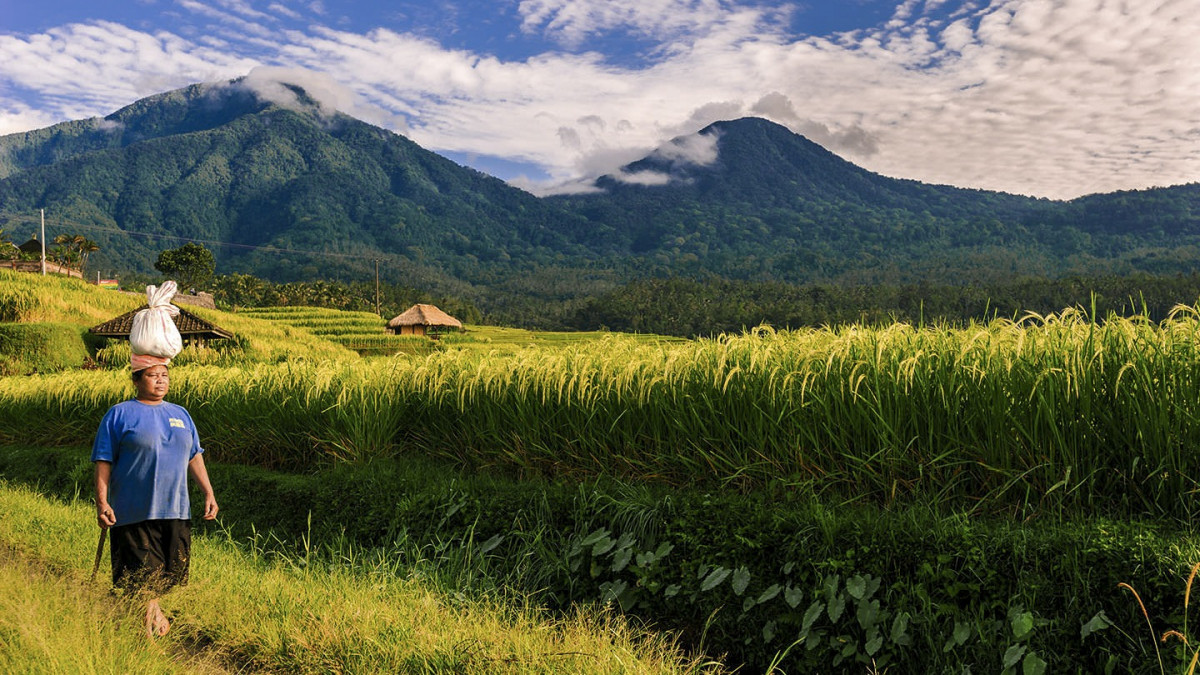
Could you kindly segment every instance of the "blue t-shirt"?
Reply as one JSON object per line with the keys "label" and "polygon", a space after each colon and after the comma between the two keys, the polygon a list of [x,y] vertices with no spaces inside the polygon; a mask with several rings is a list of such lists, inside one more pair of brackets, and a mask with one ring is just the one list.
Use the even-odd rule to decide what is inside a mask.
{"label": "blue t-shirt", "polygon": [[187,485],[187,466],[191,459],[203,451],[192,419],[183,407],[163,401],[155,406],[134,399],[112,406],[101,422],[93,444],[92,461],[107,461],[112,463],[108,500],[115,513],[117,527],[153,519],[189,519],[191,514]]}

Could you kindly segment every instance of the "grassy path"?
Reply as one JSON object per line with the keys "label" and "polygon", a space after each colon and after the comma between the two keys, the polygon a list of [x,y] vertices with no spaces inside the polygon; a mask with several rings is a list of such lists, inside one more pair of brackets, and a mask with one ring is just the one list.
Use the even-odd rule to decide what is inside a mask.
{"label": "grassy path", "polygon": [[136,612],[118,603],[99,585],[90,585],[78,574],[64,574],[5,545],[0,545],[0,673],[195,673],[213,675],[237,671],[222,663],[220,655],[182,640],[150,642],[143,637],[141,624]]}
{"label": "grassy path", "polygon": [[[613,616],[593,612],[555,620],[536,611],[493,602],[449,597],[396,574],[396,568],[381,569],[379,574],[349,573],[344,566],[302,559],[265,561],[216,536],[196,536],[190,585],[169,593],[162,606],[176,620],[168,638],[147,643],[137,617],[114,616],[105,583],[87,584],[97,532],[88,503],[55,503],[30,490],[0,483],[0,582],[0,672],[205,672],[219,663],[234,663],[246,671],[377,673],[686,673],[716,670],[682,658],[659,636],[635,633]],[[201,656],[181,664],[169,656],[190,651]]]}

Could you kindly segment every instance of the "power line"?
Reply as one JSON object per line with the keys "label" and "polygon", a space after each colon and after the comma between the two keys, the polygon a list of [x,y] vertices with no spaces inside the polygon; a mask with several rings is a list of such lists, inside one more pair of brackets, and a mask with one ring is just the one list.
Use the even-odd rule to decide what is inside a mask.
{"label": "power line", "polygon": [[[163,234],[142,232],[82,223],[60,218],[49,220],[73,228],[125,235],[203,244],[233,248],[262,251],[272,253],[286,253],[341,258],[363,259],[364,254],[348,254],[323,251],[311,251],[295,249],[234,243]],[[28,214],[0,211],[0,216],[12,218],[31,218]],[[399,258],[394,254],[382,253],[384,257]],[[377,256],[381,252],[372,252]]]}

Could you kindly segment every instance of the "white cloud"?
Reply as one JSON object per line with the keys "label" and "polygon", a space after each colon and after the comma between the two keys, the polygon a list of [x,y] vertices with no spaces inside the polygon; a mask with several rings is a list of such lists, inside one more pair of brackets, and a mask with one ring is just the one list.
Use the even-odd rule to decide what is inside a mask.
{"label": "white cloud", "polygon": [[275,67],[261,66],[252,70],[234,86],[254,92],[261,99],[287,108],[298,109],[304,107],[299,99],[296,91],[286,85],[300,86],[308,96],[312,98],[322,114],[329,117],[339,110],[353,110],[355,103],[354,93],[338,84],[327,74],[300,69],[288,69]]}
{"label": "white cloud", "polygon": [[[196,0],[177,0],[178,4],[185,9],[195,13],[215,20],[220,23],[225,30],[232,28],[239,30],[249,36],[255,36],[261,38],[269,37],[273,34],[271,29],[259,23],[245,19],[232,13],[208,6]],[[251,10],[245,12],[244,3],[232,2],[221,2],[226,5],[241,13],[259,18],[274,18],[269,15]]]}
{"label": "white cloud", "polygon": [[658,186],[665,185],[671,182],[672,178],[670,174],[656,171],[647,171],[629,172],[619,171],[612,176],[622,182],[632,184],[646,186]]}
{"label": "white cloud", "polygon": [[174,34],[163,32],[151,34],[109,22],[96,22],[91,24],[71,24],[26,37],[0,34],[0,98],[13,98],[8,91],[31,92],[45,102],[41,109],[56,121],[104,115],[139,98],[197,82],[232,78],[244,74],[256,65],[256,61],[190,42]]}
{"label": "white cloud", "polygon": [[280,3],[277,2],[269,4],[268,9],[273,12],[291,19],[299,19],[303,16],[298,12]]}
{"label": "white cloud", "polygon": [[[754,114],[771,118],[873,171],[928,181],[1057,197],[1200,180],[1200,68],[1200,16],[1191,0],[995,0],[985,6],[960,0],[910,0],[899,5],[891,21],[873,29],[822,37],[786,36],[786,6],[768,9],[738,5],[730,0],[526,0],[518,4],[520,26],[570,46],[617,30],[657,41],[650,59],[635,67],[618,65],[599,52],[550,51],[517,60],[443,47],[434,41],[382,28],[360,33],[317,26],[300,31],[269,30],[277,15],[295,19],[280,1],[269,6],[267,19],[242,0],[180,1],[198,17],[229,29],[220,38],[146,32],[111,23],[68,24],[37,35],[0,34],[0,132],[104,114],[139,97],[198,81],[229,79],[255,71],[267,90],[270,82],[299,72],[322,103],[401,131],[431,149],[500,157],[539,164],[556,183],[576,184],[640,158],[674,137],[693,133],[713,121]],[[324,4],[291,4],[307,12],[326,11]],[[32,93],[38,107],[13,104]]]}
{"label": "white cloud", "polygon": [[694,134],[678,137],[667,143],[658,147],[652,154],[654,158],[674,164],[686,166],[707,166],[715,163],[718,157],[718,148],[719,134],[715,133]]}
{"label": "white cloud", "polygon": [[0,106],[0,136],[27,131],[52,125],[61,120],[46,112],[34,110],[22,104],[16,104],[9,107]]}
{"label": "white cloud", "polygon": [[720,0],[521,0],[517,10],[522,17],[522,29],[528,32],[541,32],[568,45],[577,45],[588,37],[616,30],[625,30],[662,40],[703,35],[726,26],[748,23],[762,25],[766,16],[779,17],[791,11],[790,7],[770,9],[747,7]]}

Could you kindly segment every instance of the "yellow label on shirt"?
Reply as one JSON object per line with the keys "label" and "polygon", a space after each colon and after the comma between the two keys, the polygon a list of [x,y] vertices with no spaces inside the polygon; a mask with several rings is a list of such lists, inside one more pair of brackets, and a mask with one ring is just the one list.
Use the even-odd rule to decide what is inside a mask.
{"label": "yellow label on shirt", "polygon": [[180,419],[174,418],[169,418],[169,423],[172,428],[185,428],[184,422]]}

